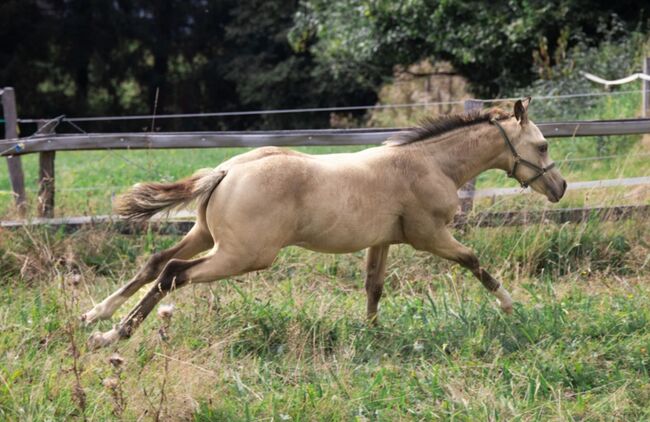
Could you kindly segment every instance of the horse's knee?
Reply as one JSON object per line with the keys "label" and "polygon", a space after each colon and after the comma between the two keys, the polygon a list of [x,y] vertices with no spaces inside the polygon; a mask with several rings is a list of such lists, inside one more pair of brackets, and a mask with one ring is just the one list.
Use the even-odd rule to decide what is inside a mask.
{"label": "horse's knee", "polygon": [[480,269],[480,264],[478,259],[476,255],[472,252],[469,252],[458,255],[454,260],[464,267],[470,270],[474,273],[478,273]]}
{"label": "horse's knee", "polygon": [[486,271],[480,267],[479,261],[475,254],[471,253],[465,254],[456,259],[460,264],[471,271],[481,282],[489,291],[494,292],[500,287],[500,283]]}

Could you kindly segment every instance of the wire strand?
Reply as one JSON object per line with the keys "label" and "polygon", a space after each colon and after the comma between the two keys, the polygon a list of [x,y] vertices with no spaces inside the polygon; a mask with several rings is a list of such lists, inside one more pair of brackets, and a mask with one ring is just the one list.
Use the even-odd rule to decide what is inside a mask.
{"label": "wire strand", "polygon": [[[242,111],[195,113],[161,114],[155,116],[155,119],[174,119],[195,118],[228,117],[262,115],[289,114],[320,112],[349,111],[392,109],[415,107],[432,107],[444,105],[455,105],[464,104],[466,100],[453,100],[451,101],[408,103],[400,104],[383,104],[356,106],[302,108]],[[91,122],[114,121],[145,120],[151,120],[155,115],[147,115],[107,116],[83,117],[64,117],[65,122]],[[564,99],[620,95],[643,92],[643,90],[627,90],[627,91],[583,93],[541,96],[534,97],[536,101],[543,100]],[[483,103],[490,103],[519,100],[518,96],[507,98],[481,99],[474,100]],[[18,123],[34,123],[43,119],[31,119],[18,119]]]}

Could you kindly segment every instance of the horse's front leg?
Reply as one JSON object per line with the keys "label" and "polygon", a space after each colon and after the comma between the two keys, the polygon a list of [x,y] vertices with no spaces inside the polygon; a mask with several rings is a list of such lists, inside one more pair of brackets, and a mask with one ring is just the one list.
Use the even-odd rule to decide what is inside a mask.
{"label": "horse's front leg", "polygon": [[[447,227],[441,227],[422,247],[432,253],[442,257],[456,262],[468,269],[479,279],[486,289],[496,296],[499,301],[501,309],[508,314],[513,312],[513,303],[510,295],[506,289],[485,270],[481,267],[478,258],[474,252],[457,241],[449,231]],[[420,250],[420,245],[414,245]]]}
{"label": "horse's front leg", "polygon": [[382,295],[387,257],[389,245],[371,246],[367,251],[366,264],[366,274],[365,287],[367,295],[367,316],[369,323],[375,325],[379,322],[377,314],[379,301]]}

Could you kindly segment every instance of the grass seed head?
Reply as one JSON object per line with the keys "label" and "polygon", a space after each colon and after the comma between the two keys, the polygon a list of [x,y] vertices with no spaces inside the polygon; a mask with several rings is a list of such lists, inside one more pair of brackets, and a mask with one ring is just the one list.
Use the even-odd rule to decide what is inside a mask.
{"label": "grass seed head", "polygon": [[110,356],[108,360],[111,365],[115,368],[117,369],[121,367],[123,365],[124,361],[124,359],[117,353],[115,353]]}
{"label": "grass seed head", "polygon": [[172,304],[161,304],[158,309],[157,313],[159,318],[160,318],[167,321],[171,319],[173,315],[174,309],[174,305]]}
{"label": "grass seed head", "polygon": [[102,383],[105,387],[112,390],[116,389],[119,385],[119,380],[115,377],[109,377],[105,379],[104,379]]}

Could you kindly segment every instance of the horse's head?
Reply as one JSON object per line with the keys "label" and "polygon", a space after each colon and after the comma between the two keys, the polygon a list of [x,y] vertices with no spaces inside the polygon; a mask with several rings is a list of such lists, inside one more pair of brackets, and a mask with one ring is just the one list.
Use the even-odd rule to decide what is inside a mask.
{"label": "horse's head", "polygon": [[[552,202],[558,202],[566,192],[567,184],[550,157],[548,149],[548,143],[539,129],[533,122],[528,119],[527,110],[531,100],[528,96],[526,99],[517,101],[514,106],[514,116],[517,121],[517,128],[511,139],[502,131],[505,140],[511,152],[511,159],[509,175],[519,181],[523,187],[529,186],[534,190],[544,195]],[[494,122],[501,128],[499,124]]]}

